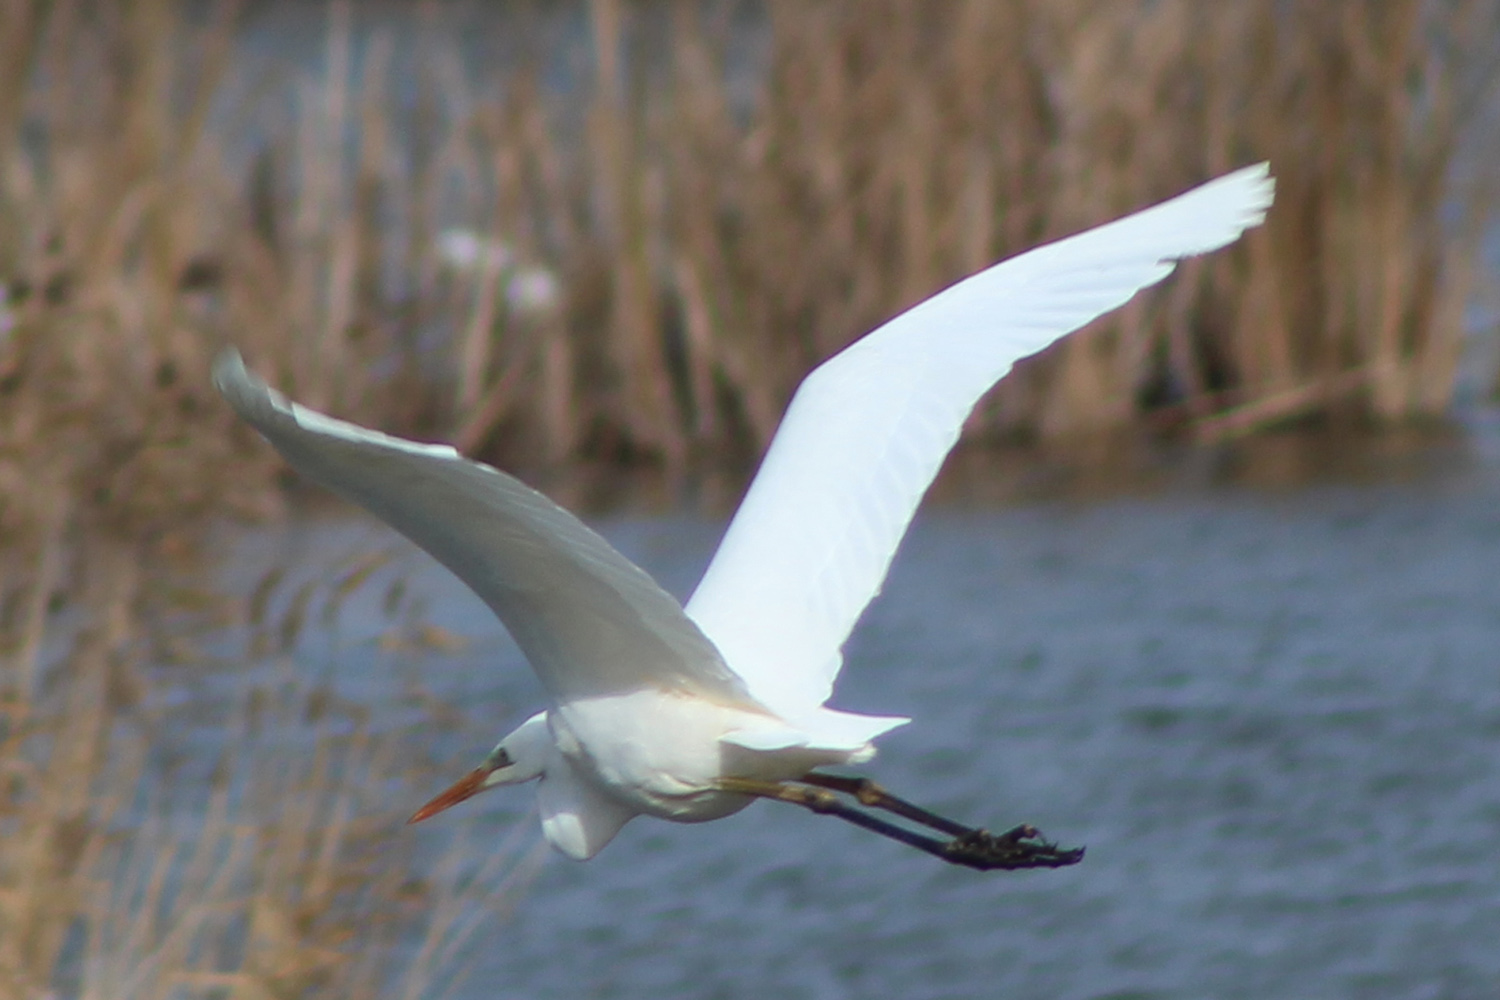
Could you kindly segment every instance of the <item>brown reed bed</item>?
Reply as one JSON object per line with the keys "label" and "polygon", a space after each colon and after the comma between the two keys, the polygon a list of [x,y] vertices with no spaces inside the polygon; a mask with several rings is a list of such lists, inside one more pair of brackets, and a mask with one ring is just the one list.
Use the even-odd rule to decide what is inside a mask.
{"label": "brown reed bed", "polygon": [[[403,808],[420,801],[436,783],[423,736],[438,723],[393,726],[372,720],[370,708],[301,678],[294,649],[308,628],[333,628],[344,602],[370,582],[379,559],[348,560],[329,580],[291,583],[275,563],[245,603],[148,593],[183,585],[180,570],[131,562],[123,545],[101,552],[93,538],[84,594],[57,600],[31,690],[22,691],[8,659],[0,737],[0,998],[241,998],[441,996],[465,976],[469,942],[515,904],[541,857],[532,824],[519,825],[509,842],[476,844],[458,836],[440,856],[402,824]],[[399,585],[384,597],[391,635],[407,645],[425,635]],[[214,695],[171,706],[160,695],[183,688]],[[223,646],[225,611],[236,623],[234,649],[214,655],[205,650]],[[450,709],[437,705],[445,729],[465,722]]]}
{"label": "brown reed bed", "polygon": [[[589,2],[589,58],[601,71],[560,89],[544,72],[562,48],[479,66],[445,28],[443,3],[404,16],[420,31],[353,27],[362,7],[335,1],[296,22],[324,31],[324,66],[257,64],[238,49],[233,4],[195,22],[166,0],[121,7],[75,1],[13,5],[0,15],[12,58],[0,105],[0,262],[12,328],[0,343],[13,438],[34,428],[100,460],[75,465],[115,476],[109,516],[148,518],[165,491],[211,510],[266,508],[274,464],[206,393],[206,360],[228,340],[298,398],[397,430],[446,436],[510,466],[563,479],[582,467],[647,466],[670,480],[751,464],[805,370],[886,317],[989,261],[1143,205],[1248,161],[1270,159],[1280,179],[1277,212],[1239,248],[1190,265],[1166,288],[1023,369],[974,421],[993,440],[1054,442],[1120,430],[1186,428],[1207,439],[1239,434],[1286,415],[1326,413],[1381,423],[1441,414],[1450,399],[1479,240],[1493,207],[1475,116],[1492,90],[1494,2],[1335,5],[1254,0],[1226,9],[1181,0],[1117,4],[1015,2],[750,4]],[[463,267],[443,263],[444,232],[461,225],[487,249]],[[514,34],[541,29],[550,6],[514,4],[491,27]],[[525,303],[519,279],[540,274],[557,290],[551,304]]]}
{"label": "brown reed bed", "polygon": [[[1172,284],[1022,370],[975,423],[997,435],[1046,442],[1139,428],[1185,427],[1203,439],[1243,433],[1289,415],[1328,414],[1379,424],[1440,415],[1448,404],[1462,341],[1461,312],[1472,291],[1477,241],[1492,217],[1494,198],[1468,127],[1493,86],[1495,60],[1486,43],[1500,15],[1493,3],[1350,5],[1250,2],[1227,9],[1188,1],[1160,3],[768,4],[769,54],[760,90],[739,114],[724,81],[723,37],[693,6],[674,6],[667,71],[641,74],[630,145],[597,141],[587,172],[636,179],[637,214],[615,221],[619,245],[655,250],[656,314],[646,325],[678,322],[684,346],[675,395],[694,418],[635,425],[666,457],[697,449],[721,455],[731,427],[763,444],[787,395],[806,368],[899,309],[994,259],[1138,207],[1243,163],[1269,158],[1279,177],[1278,204],[1268,225],[1231,252],[1188,265]],[[602,0],[592,4],[600,47],[615,48],[623,4]],[[624,288],[644,266],[606,252],[609,288]],[[641,389],[629,396],[637,422],[654,412]]]}
{"label": "brown reed bed", "polygon": [[[258,729],[213,745],[220,769],[172,795],[160,758],[175,746],[162,695],[210,665],[206,642],[224,627],[261,634],[245,601],[219,592],[207,568],[227,521],[276,509],[275,466],[237,442],[202,377],[209,358],[227,338],[252,329],[263,359],[281,361],[301,391],[332,407],[364,409],[379,338],[356,329],[365,303],[397,307],[396,294],[354,264],[374,224],[336,184],[346,151],[328,134],[376,105],[350,102],[304,78],[289,119],[288,162],[235,169],[224,133],[252,127],[285,136],[253,103],[225,103],[226,93],[262,84],[234,59],[232,10],[198,22],[164,1],[125,5],[68,2],[1,5],[0,190],[0,730],[0,997],[270,997],[430,995],[461,966],[453,951],[473,929],[516,857],[502,854],[487,870],[428,869],[409,856],[413,842],[376,789],[415,788],[413,735],[373,731],[356,718],[333,730],[313,718],[311,694],[288,695],[260,715]],[[282,646],[303,627],[291,614],[275,625]],[[219,719],[226,728],[250,726],[249,693],[242,711]]]}
{"label": "brown reed bed", "polygon": [[[1280,183],[1270,224],[1021,371],[975,417],[980,439],[1040,445],[1146,432],[1224,439],[1299,415],[1383,424],[1442,414],[1449,401],[1478,244],[1495,207],[1479,114],[1493,89],[1495,2],[1385,3],[1022,0],[987,2],[588,3],[590,81],[560,89],[524,43],[502,64],[474,66],[440,2],[400,13],[415,30],[364,30],[369,8],[343,0],[317,9],[326,57],[314,67],[251,59],[237,40],[260,6],[24,0],[0,6],[0,879],[0,996],[127,995],[368,996],[389,989],[394,972],[361,963],[350,943],[353,912],[437,913],[438,923],[370,933],[430,937],[400,988],[414,996],[449,956],[433,929],[468,903],[404,903],[409,878],[369,879],[371,850],[389,816],[367,801],[395,747],[356,724],[332,734],[278,701],[276,740],[245,735],[210,797],[209,824],[184,832],[153,785],[160,698],[176,664],[204,665],[202,636],[225,626],[263,637],[268,655],[313,617],[261,629],[253,606],[204,582],[224,524],[282,509],[280,468],[210,394],[206,366],[228,341],[299,399],[391,430],[438,435],[562,486],[590,471],[644,468],[667,482],[749,467],[804,371],[884,318],[986,262],[1154,201],[1243,163],[1271,159]],[[510,35],[542,29],[555,6],[511,4],[504,15]],[[445,232],[471,229],[469,264],[444,263]],[[315,748],[306,759],[277,756],[281,737]],[[533,293],[544,267],[557,296]]]}

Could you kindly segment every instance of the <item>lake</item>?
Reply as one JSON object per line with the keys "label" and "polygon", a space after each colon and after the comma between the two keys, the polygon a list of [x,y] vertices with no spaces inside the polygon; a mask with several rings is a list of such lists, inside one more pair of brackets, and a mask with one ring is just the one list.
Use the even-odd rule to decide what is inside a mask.
{"label": "lake", "polygon": [[[1481,461],[1418,480],[1266,490],[1214,486],[1125,499],[1054,501],[991,510],[943,504],[920,515],[887,584],[850,643],[835,706],[914,718],[888,736],[865,772],[905,797],[992,830],[1030,821],[1066,846],[1088,845],[1084,863],[1062,871],[980,873],[953,867],[835,820],[767,802],[701,827],[638,819],[588,864],[550,856],[529,890],[481,933],[462,998],[932,998],[993,996],[1085,1000],[1494,998],[1500,974],[1500,570],[1500,463]],[[385,655],[378,670],[357,642],[306,655],[353,696],[396,714],[400,688],[414,679],[486,722],[494,737],[434,732],[433,747],[457,778],[541,701],[540,688],[486,609],[442,571],[413,553],[401,559],[436,623],[472,639],[461,653],[408,660]],[[617,545],[680,594],[691,588],[722,527],[697,517],[614,517],[596,523]],[[497,790],[410,832],[416,850],[463,829],[482,846],[533,824],[530,787]],[[354,520],[310,528],[337,545],[388,544],[381,530]],[[392,802],[390,823],[401,824],[418,802]],[[358,634],[362,612],[356,601],[343,628]]]}

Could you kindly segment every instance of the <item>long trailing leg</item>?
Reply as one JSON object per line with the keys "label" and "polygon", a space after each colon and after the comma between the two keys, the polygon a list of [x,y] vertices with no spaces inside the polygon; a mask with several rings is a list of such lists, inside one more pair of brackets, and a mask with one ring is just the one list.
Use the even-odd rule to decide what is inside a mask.
{"label": "long trailing leg", "polygon": [[804,783],[814,785],[850,795],[866,806],[883,809],[912,821],[954,836],[964,836],[974,832],[972,828],[932,812],[891,794],[878,784],[866,778],[823,774],[811,771],[798,780]]}
{"label": "long trailing leg", "polygon": [[[1059,850],[1055,844],[1041,840],[1035,828],[1022,825],[1000,835],[958,824],[885,793],[871,783],[861,791],[841,784],[776,782],[724,777],[717,782],[722,790],[762,797],[798,805],[824,815],[831,815],[949,862],[980,870],[1064,867],[1080,861],[1084,850]],[[945,840],[931,837],[872,815],[847,804],[834,793],[846,791],[868,805],[889,809],[904,817],[949,833],[953,839]],[[819,779],[858,783],[863,779],[840,779],[818,774]],[[891,809],[891,803],[901,804]]]}
{"label": "long trailing leg", "polygon": [[[1004,862],[985,867],[1062,867],[1082,861],[1085,849],[1061,850],[1053,843],[1045,841],[1035,827],[1021,824],[998,836],[985,830],[964,825],[896,796],[868,778],[811,772],[800,778],[801,782],[850,795],[864,805],[883,810],[948,834],[955,839],[946,843],[946,849],[965,858],[978,858],[983,862],[997,860]],[[955,863],[969,863],[963,859]]]}
{"label": "long trailing leg", "polygon": [[805,807],[816,813],[834,816],[946,860],[950,860],[947,853],[947,842],[918,833],[866,813],[847,804],[830,791],[805,785],[736,778],[722,778],[717,782],[722,790],[772,799]]}

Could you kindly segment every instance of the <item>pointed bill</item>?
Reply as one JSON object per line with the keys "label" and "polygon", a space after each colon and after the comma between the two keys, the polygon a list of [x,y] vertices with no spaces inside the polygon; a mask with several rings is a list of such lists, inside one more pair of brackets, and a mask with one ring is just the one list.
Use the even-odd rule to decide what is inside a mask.
{"label": "pointed bill", "polygon": [[408,824],[420,822],[473,796],[485,788],[485,779],[492,773],[490,768],[482,767],[476,769],[435,797],[408,819]]}

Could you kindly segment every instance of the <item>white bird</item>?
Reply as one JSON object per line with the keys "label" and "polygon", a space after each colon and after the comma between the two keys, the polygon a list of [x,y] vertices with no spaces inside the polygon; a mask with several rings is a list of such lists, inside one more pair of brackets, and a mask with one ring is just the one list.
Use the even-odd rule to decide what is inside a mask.
{"label": "white bird", "polygon": [[[289,401],[247,372],[238,354],[229,350],[215,363],[214,380],[225,397],[299,472],[377,515],[447,566],[490,606],[517,642],[544,684],[550,703],[500,742],[481,765],[413,816],[420,820],[488,788],[535,780],[545,839],[569,858],[590,859],[638,814],[691,823],[726,817],[760,795],[835,814],[949,860],[981,869],[1071,865],[1083,852],[1059,850],[1025,826],[998,836],[955,823],[894,798],[866,780],[817,773],[815,768],[862,763],[875,755],[872,740],[909,719],[850,714],[826,707],[850,630],[880,587],[911,518],[976,402],[1014,365],[1169,275],[1178,259],[1223,247],[1263,220],[1275,188],[1266,163],[1233,172],[1152,208],[1004,261],[963,280],[890,321],[813,370],[797,390],[766,456],[705,575],[685,607],[577,518],[518,480],[440,445],[409,442],[328,417]],[[848,804],[837,793],[946,833],[934,839]]]}

